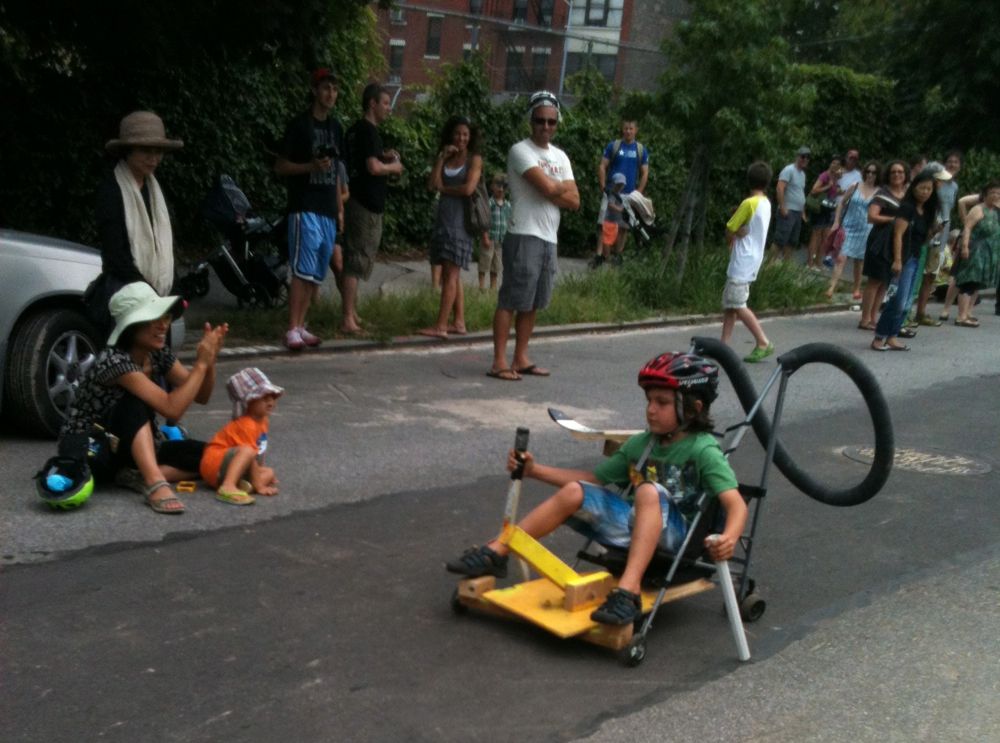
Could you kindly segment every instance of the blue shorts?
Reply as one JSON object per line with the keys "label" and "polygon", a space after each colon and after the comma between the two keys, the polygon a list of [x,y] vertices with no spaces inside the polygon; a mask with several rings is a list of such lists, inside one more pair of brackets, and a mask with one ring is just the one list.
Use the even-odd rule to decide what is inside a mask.
{"label": "blue shorts", "polygon": [[325,278],[335,246],[336,234],[336,221],[329,217],[309,212],[299,212],[288,215],[288,228],[289,262],[294,277],[320,285]]}
{"label": "blue shorts", "polygon": [[[634,505],[613,490],[592,483],[580,482],[584,493],[583,503],[580,509],[567,520],[566,524],[587,538],[607,546],[614,546],[627,549],[630,545],[635,516]],[[688,531],[688,525],[672,502],[666,489],[658,483],[653,483],[657,489],[660,497],[662,528],[658,546],[672,552],[679,550]]]}

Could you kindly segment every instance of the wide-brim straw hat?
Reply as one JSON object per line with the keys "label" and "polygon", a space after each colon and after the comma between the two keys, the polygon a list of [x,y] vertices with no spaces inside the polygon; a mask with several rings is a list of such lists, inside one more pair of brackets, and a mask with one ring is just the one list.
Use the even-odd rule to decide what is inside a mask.
{"label": "wide-brim straw hat", "polygon": [[112,295],[109,301],[109,311],[115,321],[115,326],[106,342],[110,346],[115,344],[123,331],[131,325],[154,321],[169,313],[175,319],[183,315],[184,305],[182,297],[178,296],[161,297],[146,282],[134,282],[124,286]]}
{"label": "wide-brim straw hat", "polygon": [[106,150],[113,151],[131,147],[155,147],[167,150],[180,150],[184,145],[183,140],[167,138],[163,121],[157,114],[149,111],[135,111],[124,117],[120,123],[118,138],[110,140],[105,145]]}

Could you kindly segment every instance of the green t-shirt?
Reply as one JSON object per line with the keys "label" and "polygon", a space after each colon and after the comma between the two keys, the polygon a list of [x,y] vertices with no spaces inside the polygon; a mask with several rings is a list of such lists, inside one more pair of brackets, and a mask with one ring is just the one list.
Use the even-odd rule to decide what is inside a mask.
{"label": "green t-shirt", "polygon": [[655,480],[665,488],[688,523],[697,512],[696,503],[702,491],[706,491],[713,497],[724,491],[738,487],[737,480],[716,439],[711,433],[703,432],[689,435],[674,444],[654,446],[645,464],[644,473],[637,472],[636,465],[644,453],[652,435],[646,431],[630,438],[612,455],[600,463],[594,471],[600,483],[614,485],[624,490],[631,484],[637,485],[647,480]]}

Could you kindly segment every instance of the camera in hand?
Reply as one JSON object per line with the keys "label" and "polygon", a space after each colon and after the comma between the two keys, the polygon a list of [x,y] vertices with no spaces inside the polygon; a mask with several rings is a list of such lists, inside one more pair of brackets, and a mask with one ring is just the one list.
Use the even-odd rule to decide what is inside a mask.
{"label": "camera in hand", "polygon": [[316,149],[315,155],[316,159],[331,158],[336,158],[337,154],[338,154],[337,149],[334,145],[325,145]]}

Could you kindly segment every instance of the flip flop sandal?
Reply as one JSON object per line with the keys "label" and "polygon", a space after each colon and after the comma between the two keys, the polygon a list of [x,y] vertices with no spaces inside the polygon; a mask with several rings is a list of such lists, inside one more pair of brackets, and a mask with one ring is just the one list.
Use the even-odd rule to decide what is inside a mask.
{"label": "flip flop sandal", "polygon": [[529,365],[529,366],[514,370],[517,374],[524,375],[546,377],[550,376],[551,372],[547,369],[541,368],[534,364]]}
{"label": "flip flop sandal", "polygon": [[870,349],[874,351],[883,352],[889,350],[888,345],[884,343],[880,343],[873,341],[870,345]]}
{"label": "flip flop sandal", "polygon": [[216,494],[216,499],[227,504],[241,506],[248,506],[255,503],[255,498],[244,491],[240,490],[231,490],[219,488]]}
{"label": "flip flop sandal", "polygon": [[[152,495],[164,487],[170,487],[166,481],[162,480],[152,484],[146,489],[145,496],[145,502],[154,512],[172,515],[184,513],[185,508],[183,502],[178,499],[173,493],[169,496],[155,500],[152,499]],[[180,507],[168,508],[167,505],[180,504]]]}
{"label": "flip flop sandal", "polygon": [[975,322],[970,319],[962,321],[956,320],[954,323],[955,326],[961,327],[978,328],[980,323]]}
{"label": "flip flop sandal", "polygon": [[906,338],[910,339],[916,337],[917,334],[915,330],[908,328],[903,328],[898,334],[899,337]]}
{"label": "flip flop sandal", "polygon": [[448,333],[436,330],[435,328],[425,328],[417,331],[418,336],[419,335],[445,340],[448,338]]}
{"label": "flip flop sandal", "polygon": [[521,381],[522,378],[511,368],[504,368],[506,369],[494,370],[490,370],[486,372],[486,376],[503,381]]}
{"label": "flip flop sandal", "polygon": [[877,327],[874,325],[865,325],[860,322],[857,326],[858,329],[870,332],[874,331]]}
{"label": "flip flop sandal", "polygon": [[900,344],[896,345],[887,343],[885,346],[885,350],[892,351],[910,351],[910,347],[905,344]]}

